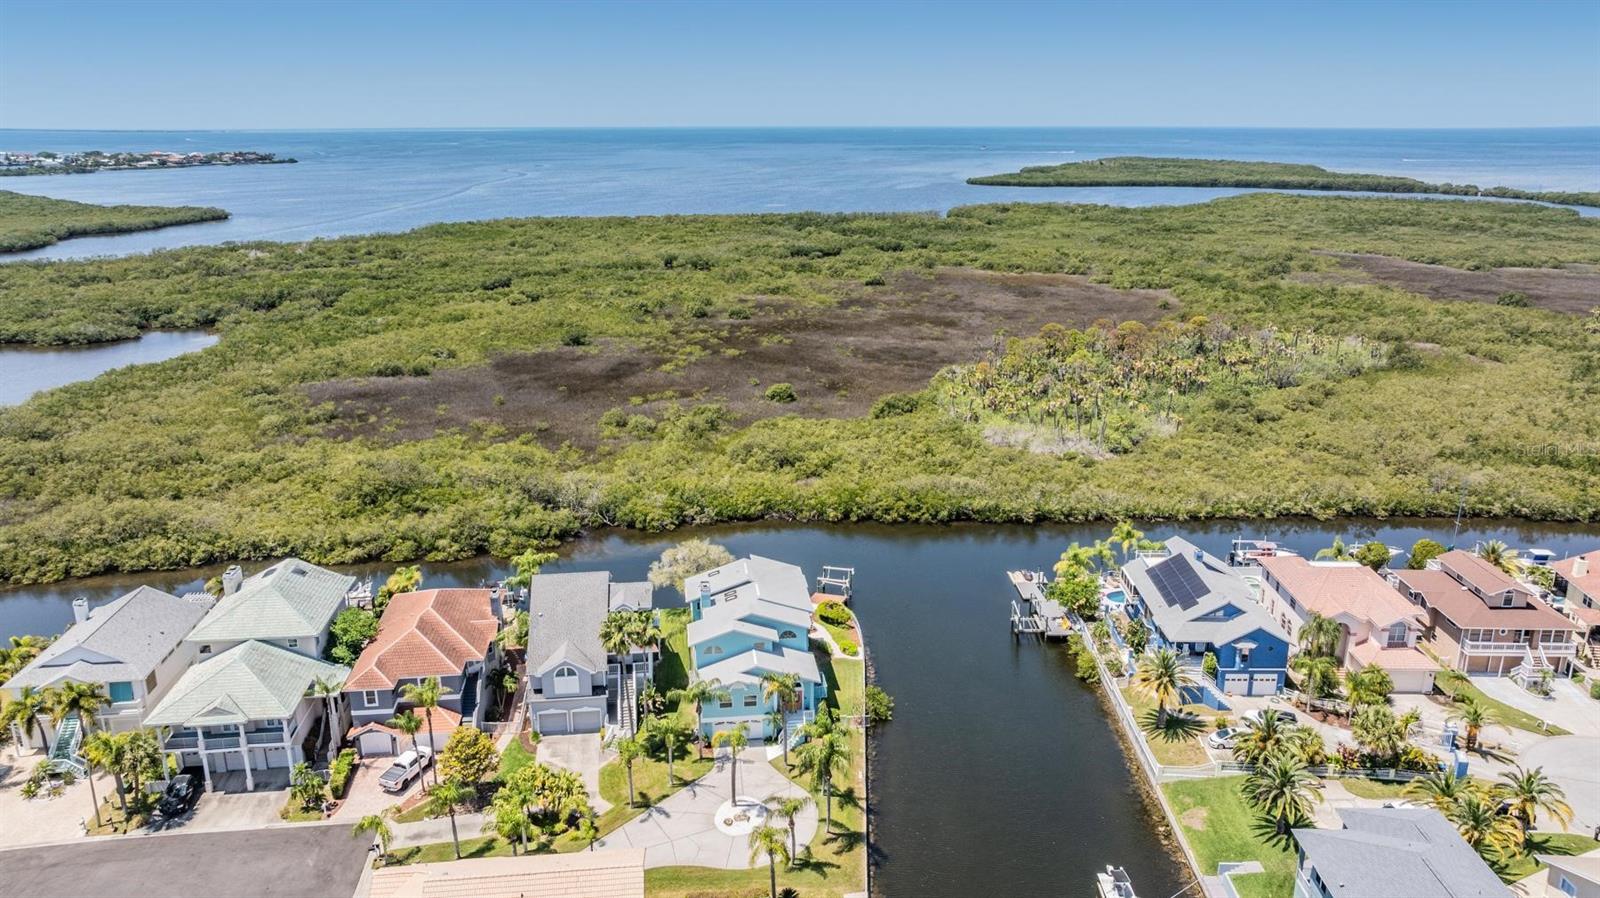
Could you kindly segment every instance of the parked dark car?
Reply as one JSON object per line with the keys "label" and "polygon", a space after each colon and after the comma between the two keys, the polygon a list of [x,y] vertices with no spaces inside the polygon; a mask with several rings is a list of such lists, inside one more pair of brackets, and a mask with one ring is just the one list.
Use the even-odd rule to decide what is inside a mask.
{"label": "parked dark car", "polygon": [[192,808],[198,800],[202,790],[195,777],[189,774],[179,774],[170,781],[158,803],[157,808],[162,817],[171,818],[180,816]]}

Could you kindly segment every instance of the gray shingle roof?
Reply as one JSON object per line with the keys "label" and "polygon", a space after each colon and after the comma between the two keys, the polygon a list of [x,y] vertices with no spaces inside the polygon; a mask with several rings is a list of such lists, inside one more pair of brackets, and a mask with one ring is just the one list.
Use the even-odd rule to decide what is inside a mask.
{"label": "gray shingle roof", "polygon": [[295,558],[287,558],[246,579],[236,592],[221,599],[189,636],[194,642],[292,638],[319,634],[341,609],[355,578],[328,570]]}
{"label": "gray shingle roof", "polygon": [[1297,829],[1292,832],[1307,860],[1334,898],[1387,898],[1391,896],[1425,898],[1510,898],[1510,891],[1440,813],[1429,808],[1345,809],[1337,811],[1345,829]]}
{"label": "gray shingle roof", "polygon": [[[1264,629],[1286,639],[1279,625],[1256,602],[1249,584],[1230,570],[1225,563],[1180,537],[1174,536],[1165,540],[1168,557],[1137,557],[1122,567],[1122,574],[1144,600],[1157,626],[1169,641],[1225,645],[1257,629]],[[1172,601],[1151,577],[1151,570],[1160,566],[1166,568],[1164,580],[1172,574],[1174,565],[1186,567],[1204,588],[1188,608]],[[1228,620],[1203,620],[1206,616],[1230,604],[1243,613]]]}
{"label": "gray shingle roof", "polygon": [[529,586],[530,619],[529,624],[528,670],[537,675],[550,665],[565,659],[580,664],[592,672],[604,671],[607,658],[598,631],[609,611],[611,592],[610,573],[603,571],[535,575]]}
{"label": "gray shingle roof", "polygon": [[653,608],[654,587],[647,581],[610,583],[610,610],[644,610]]}
{"label": "gray shingle roof", "polygon": [[803,632],[810,627],[812,607],[804,573],[798,566],[760,556],[752,555],[709,571],[689,577],[684,581],[692,599],[704,594],[715,598],[717,604],[701,607],[701,618],[689,624],[688,637],[692,646],[732,630],[737,622],[753,623],[755,619],[767,619]]}
{"label": "gray shingle roof", "polygon": [[760,682],[761,673],[795,674],[804,682],[821,683],[822,679],[815,656],[810,652],[779,646],[776,652],[752,649],[700,667],[697,674],[701,679],[719,681],[723,686],[738,684],[753,685]]}
{"label": "gray shingle roof", "polygon": [[206,614],[206,605],[187,601],[147,586],[143,586],[91,611],[88,619],[71,627],[4,685],[9,688],[42,687],[67,678],[79,682],[100,683],[143,680],[160,664]]}
{"label": "gray shingle roof", "polygon": [[349,673],[349,668],[321,661],[269,643],[246,641],[188,669],[158,705],[145,717],[146,726],[206,726],[235,724],[252,720],[279,719],[291,716],[316,679],[332,679],[341,684]]}

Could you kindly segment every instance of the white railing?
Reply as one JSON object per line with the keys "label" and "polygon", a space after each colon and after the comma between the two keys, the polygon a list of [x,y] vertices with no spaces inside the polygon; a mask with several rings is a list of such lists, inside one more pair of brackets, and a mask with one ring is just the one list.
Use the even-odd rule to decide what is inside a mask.
{"label": "white railing", "polygon": [[1529,647],[1528,642],[1509,642],[1478,640],[1463,640],[1460,645],[1463,651],[1470,653],[1523,654]]}

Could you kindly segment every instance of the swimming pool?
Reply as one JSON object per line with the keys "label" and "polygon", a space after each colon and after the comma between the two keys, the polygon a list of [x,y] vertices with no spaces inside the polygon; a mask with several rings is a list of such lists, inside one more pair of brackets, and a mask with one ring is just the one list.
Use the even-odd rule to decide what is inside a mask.
{"label": "swimming pool", "polygon": [[1126,601],[1126,594],[1124,590],[1120,589],[1114,589],[1102,595],[1102,601],[1109,605],[1122,606]]}

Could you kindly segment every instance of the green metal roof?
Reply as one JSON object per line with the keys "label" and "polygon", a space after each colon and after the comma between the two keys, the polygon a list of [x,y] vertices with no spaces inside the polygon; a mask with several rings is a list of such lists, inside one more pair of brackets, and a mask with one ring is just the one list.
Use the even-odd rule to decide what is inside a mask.
{"label": "green metal roof", "polygon": [[270,644],[249,640],[188,669],[158,705],[149,714],[143,722],[149,726],[210,726],[235,724],[248,721],[291,717],[316,679],[331,679],[342,684],[350,669],[322,661]]}

